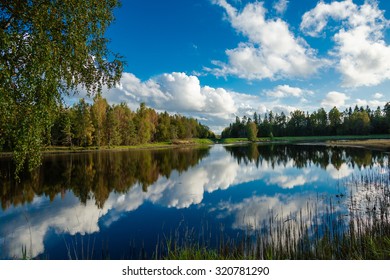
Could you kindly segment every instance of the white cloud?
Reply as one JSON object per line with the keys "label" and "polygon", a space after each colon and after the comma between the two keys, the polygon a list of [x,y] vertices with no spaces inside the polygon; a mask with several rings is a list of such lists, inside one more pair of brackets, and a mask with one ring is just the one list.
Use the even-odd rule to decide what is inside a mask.
{"label": "white cloud", "polygon": [[376,109],[378,106],[383,107],[386,103],[386,101],[374,100],[356,99],[356,105],[360,107],[362,106],[364,107],[368,106],[372,109]]}
{"label": "white cloud", "polygon": [[339,70],[343,76],[343,82],[344,86],[351,87],[377,85],[390,78],[390,47],[380,40],[377,41],[369,39],[371,31],[365,26],[364,26],[347,31],[342,30],[334,37],[339,46],[338,49],[340,59]]}
{"label": "white cloud", "polygon": [[274,3],[273,7],[276,11],[276,12],[280,14],[284,14],[288,7],[289,0],[279,0]]}
{"label": "white cloud", "polygon": [[288,85],[280,85],[278,86],[272,90],[266,91],[266,95],[272,97],[281,98],[293,96],[294,97],[301,97],[306,94],[312,94],[313,92],[296,87],[292,87]]}
{"label": "white cloud", "polygon": [[226,113],[233,113],[237,112],[236,103],[234,100],[233,93],[229,92],[222,88],[218,88],[216,89],[208,86],[204,86],[201,90],[202,95],[206,98],[206,103],[204,107],[204,111],[208,112],[211,114]]}
{"label": "white cloud", "polygon": [[289,28],[288,24],[280,19],[265,19],[266,11],[261,2],[250,3],[240,12],[224,0],[220,0],[215,2],[226,10],[228,19],[236,30],[248,37],[249,41],[240,43],[237,48],[225,51],[229,60],[228,64],[220,62],[213,62],[218,68],[210,70],[217,76],[224,76],[233,75],[250,80],[259,79],[276,79],[284,77],[306,77],[316,72],[325,63],[316,58],[314,50],[310,48],[302,38],[296,38]]}
{"label": "white cloud", "polygon": [[117,87],[108,91],[103,94],[109,103],[117,104],[121,102],[127,103],[133,110],[137,108],[142,101],[147,105],[157,110],[173,113],[177,113],[205,120],[204,124],[214,126],[210,128],[225,127],[239,110],[239,104],[248,99],[254,99],[249,95],[233,93],[222,88],[215,88],[207,86],[201,86],[198,77],[182,73],[175,72],[171,73],[166,73],[152,78],[144,82],[131,73],[123,73],[121,80]]}
{"label": "white cloud", "polygon": [[28,255],[34,257],[44,252],[44,243],[45,237],[49,229],[53,229],[58,233],[68,233],[72,235],[79,233],[83,235],[98,232],[99,230],[98,220],[107,213],[107,209],[98,210],[94,200],[88,200],[84,205],[80,204],[79,200],[75,197],[66,196],[59,204],[57,199],[52,203],[46,200],[44,207],[35,205],[34,206],[35,211],[27,214],[11,215],[13,222],[5,224],[5,227],[1,229],[0,234],[12,233],[5,237],[9,246],[7,248],[9,256],[20,258],[21,248],[26,245]]}
{"label": "white cloud", "polygon": [[390,79],[390,47],[384,40],[384,31],[388,27],[389,23],[384,16],[384,11],[380,11],[376,1],[367,1],[362,5],[356,5],[350,0],[346,0],[341,2],[333,2],[329,4],[321,2],[312,10],[304,14],[301,25],[301,30],[312,36],[318,36],[324,29],[331,19],[337,20],[342,22],[333,38],[336,44],[333,54],[338,61],[337,67],[342,76],[344,86],[352,87],[378,85],[384,81]]}
{"label": "white cloud", "polygon": [[303,15],[302,20],[300,27],[303,31],[312,36],[318,36],[323,30],[326,26],[328,22],[328,18],[331,18],[335,20],[345,20],[353,14],[357,12],[357,5],[353,4],[352,0],[345,0],[347,1],[337,2],[335,1],[329,4],[323,2],[319,2],[315,8],[307,12]]}
{"label": "white cloud", "polygon": [[326,170],[330,176],[334,179],[341,179],[350,176],[354,171],[354,169],[350,167],[345,163],[342,163],[340,167],[336,168],[333,164],[329,164],[326,168]]}
{"label": "white cloud", "polygon": [[373,96],[374,99],[380,99],[384,97],[385,96],[381,93],[375,93]]}
{"label": "white cloud", "polygon": [[[320,212],[316,213],[319,215],[326,209],[324,200],[316,200],[316,196],[315,193],[303,192],[298,195],[296,194],[291,195],[277,194],[271,197],[264,195],[247,198],[237,203],[227,202],[223,202],[218,205],[218,209],[226,214],[220,216],[232,216],[234,220],[232,226],[233,228],[245,230],[251,229],[254,230],[260,230],[264,225],[268,226],[267,231],[273,230],[273,236],[276,237],[285,238],[285,236],[279,236],[278,223],[273,226],[268,223],[269,219],[272,218],[275,220],[286,221],[299,224],[302,222],[309,225],[312,221],[309,212],[302,210],[312,206]],[[298,236],[297,231],[295,234],[292,234],[288,237]],[[295,231],[300,227],[296,227],[290,227]],[[336,206],[337,210],[339,210],[341,206]]]}
{"label": "white cloud", "polygon": [[292,176],[281,175],[281,176],[272,177],[269,181],[270,184],[276,184],[284,188],[291,189],[297,186],[302,186],[307,182],[307,178],[303,175],[296,176],[292,177]]}
{"label": "white cloud", "polygon": [[349,99],[349,97],[344,93],[337,92],[335,91],[331,91],[333,92],[329,92],[326,96],[325,99],[322,100],[321,105],[321,106],[329,108],[331,108],[335,106],[337,107],[341,107],[345,105],[345,101]]}
{"label": "white cloud", "polygon": [[[160,75],[143,82],[132,73],[123,73],[122,79],[117,87],[103,93],[103,96],[107,99],[110,104],[118,104],[122,102],[127,103],[134,111],[142,101],[148,106],[160,111],[166,111],[170,113],[177,113],[196,118],[219,134],[237,116],[245,116],[252,117],[255,112],[262,114],[272,110],[275,114],[283,112],[287,114],[297,109],[296,107],[282,103],[278,100],[269,101],[257,95],[251,95],[227,90],[223,88],[215,88],[201,84],[197,76],[174,72]],[[281,85],[265,94],[277,97],[289,97],[287,96],[299,97],[312,94],[311,91],[294,87],[287,85]],[[309,110],[312,108],[305,108]]]}

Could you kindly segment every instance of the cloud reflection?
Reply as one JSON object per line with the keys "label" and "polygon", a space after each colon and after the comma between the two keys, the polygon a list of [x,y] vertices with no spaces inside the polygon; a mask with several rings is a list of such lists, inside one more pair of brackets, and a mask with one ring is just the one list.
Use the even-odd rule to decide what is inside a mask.
{"label": "cloud reflection", "polygon": [[[12,208],[0,214],[0,236],[5,244],[2,257],[20,257],[22,247],[26,245],[34,257],[44,252],[44,247],[45,238],[51,229],[57,234],[83,235],[99,232],[102,226],[107,227],[119,220],[125,212],[135,211],[146,202],[164,207],[182,209],[197,205],[203,202],[205,193],[212,193],[218,190],[226,190],[233,186],[255,181],[260,185],[289,190],[309,184],[316,185],[323,183],[328,183],[332,179],[344,178],[353,173],[354,169],[345,163],[337,168],[332,164],[328,164],[325,171],[317,166],[309,165],[297,168],[295,160],[291,159],[284,162],[271,162],[266,160],[261,162],[251,161],[242,162],[238,161],[221,146],[214,146],[210,152],[210,156],[204,158],[197,164],[184,171],[173,170],[168,177],[159,175],[158,179],[148,187],[146,193],[141,183],[137,183],[125,193],[111,192],[101,210],[97,207],[92,194],[85,204],[80,204],[79,200],[68,192],[63,200],[58,195],[51,204],[46,198],[36,197],[27,209],[19,208]],[[289,194],[277,193],[273,196],[254,194],[250,197],[244,197],[233,203],[223,200],[215,207],[202,203],[202,207],[214,207],[220,217],[234,215],[233,229],[245,229],[248,225],[254,228],[263,223],[269,213],[270,209],[283,209],[283,214],[295,213],[304,206],[312,192]]]}

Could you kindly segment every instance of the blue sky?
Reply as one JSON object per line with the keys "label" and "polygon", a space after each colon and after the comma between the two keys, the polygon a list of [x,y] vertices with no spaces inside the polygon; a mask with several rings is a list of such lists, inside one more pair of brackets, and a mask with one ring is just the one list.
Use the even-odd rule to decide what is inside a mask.
{"label": "blue sky", "polygon": [[288,113],[296,109],[312,112],[321,107],[330,110],[334,105],[342,110],[346,107],[358,105],[374,108],[384,105],[390,98],[389,88],[390,84],[390,2],[386,0],[346,0],[342,1],[290,0],[267,0],[263,1],[235,0],[122,0],[122,7],[115,11],[116,21],[108,28],[107,37],[111,39],[110,48],[124,56],[127,62],[120,85],[103,93],[110,103],[126,102],[133,110],[142,102],[155,109],[195,117],[218,133],[238,116],[252,116],[255,111],[262,114],[271,111]]}

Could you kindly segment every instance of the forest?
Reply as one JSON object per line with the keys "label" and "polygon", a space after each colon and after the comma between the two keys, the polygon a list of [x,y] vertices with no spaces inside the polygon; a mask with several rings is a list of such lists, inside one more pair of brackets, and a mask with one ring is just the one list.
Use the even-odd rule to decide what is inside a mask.
{"label": "forest", "polygon": [[221,138],[248,138],[255,141],[257,137],[265,137],[310,136],[364,135],[387,134],[390,132],[390,101],[382,108],[378,106],[374,111],[368,105],[367,108],[355,106],[354,109],[350,107],[341,112],[336,106],[328,112],[323,108],[318,109],[310,114],[301,110],[296,110],[287,115],[282,112],[278,114],[271,111],[267,113],[262,117],[255,112],[252,118],[245,116],[241,119],[237,116],[235,122],[231,124],[223,130]]}
{"label": "forest", "polygon": [[[82,99],[71,107],[60,106],[54,115],[53,120],[53,124],[45,131],[44,140],[44,146],[66,146],[85,147],[94,146],[98,147],[105,146],[116,146],[141,145],[146,143],[163,142],[177,139],[200,138],[212,138],[214,135],[207,126],[203,125],[194,118],[189,118],[176,114],[170,116],[167,112],[159,113],[142,103],[136,111],[132,111],[124,102],[118,105],[109,105],[106,99],[99,95],[95,95],[92,105]],[[15,138],[9,137],[3,141],[3,150],[8,151],[12,151],[15,144]]]}

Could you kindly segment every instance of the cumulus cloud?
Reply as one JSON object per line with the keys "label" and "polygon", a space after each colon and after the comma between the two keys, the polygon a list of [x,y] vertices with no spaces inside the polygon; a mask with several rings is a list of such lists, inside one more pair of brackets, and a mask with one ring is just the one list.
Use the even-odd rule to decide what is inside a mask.
{"label": "cumulus cloud", "polygon": [[[201,90],[199,79],[195,76],[189,76],[184,73],[166,73],[155,77],[144,82],[140,81],[136,76],[131,73],[124,73],[119,84],[114,90],[114,94],[107,94],[108,100],[117,101],[133,102],[137,103],[144,102],[156,109],[170,110],[174,109],[180,112],[200,112],[205,110],[207,99],[205,95]],[[218,111],[225,111],[229,112],[229,108],[219,107]],[[227,97],[225,94],[221,97]]]}
{"label": "cumulus cloud", "polygon": [[381,40],[377,41],[369,39],[371,31],[366,27],[360,27],[350,31],[342,31],[334,37],[339,46],[338,50],[340,59],[339,71],[343,74],[343,82],[344,86],[351,87],[377,85],[390,78],[390,47]]}
{"label": "cumulus cloud", "polygon": [[357,12],[357,6],[350,0],[339,2],[335,1],[329,4],[323,2],[319,2],[315,8],[307,12],[303,15],[301,24],[300,28],[308,34],[314,37],[319,36],[328,23],[329,18],[336,20],[345,20],[353,14]]}
{"label": "cumulus cloud", "polygon": [[306,94],[310,94],[314,93],[312,91],[304,90],[300,88],[296,87],[292,87],[288,85],[280,85],[278,86],[272,90],[268,91],[266,91],[266,95],[272,97],[281,98],[293,96],[291,97],[301,97]]}
{"label": "cumulus cloud", "polygon": [[356,99],[356,105],[360,107],[362,106],[364,107],[368,106],[373,109],[377,108],[378,106],[383,108],[386,103],[386,101],[377,100],[373,99],[373,100],[360,99]]}
{"label": "cumulus cloud", "polygon": [[381,93],[375,93],[373,96],[374,99],[380,99],[384,97],[385,96]]}
{"label": "cumulus cloud", "polygon": [[248,38],[249,42],[241,42],[237,48],[227,50],[226,53],[228,57],[229,63],[224,63],[217,61],[213,61],[217,68],[209,70],[217,76],[225,76],[232,75],[249,80],[274,79],[289,77],[306,77],[316,72],[325,63],[316,58],[315,51],[309,47],[307,43],[301,38],[296,38],[289,28],[288,24],[279,18],[275,19],[266,19],[266,11],[262,2],[248,3],[241,12],[224,0],[219,0],[214,2],[224,8],[228,19],[233,27]]}
{"label": "cumulus cloud", "polygon": [[286,9],[287,11],[289,1],[287,0],[279,0],[274,3],[273,7],[276,11],[277,13],[281,14],[285,13]]}
{"label": "cumulus cloud", "polygon": [[321,106],[329,108],[331,108],[335,106],[337,107],[341,107],[345,105],[346,100],[350,99],[349,98],[345,93],[335,92],[337,91],[333,91],[328,93],[321,103]]}
{"label": "cumulus cloud", "polygon": [[205,124],[212,126],[211,128],[217,128],[226,126],[240,109],[238,105],[254,98],[250,95],[233,93],[222,88],[215,88],[208,86],[201,86],[199,79],[193,75],[188,75],[184,73],[172,72],[174,73],[165,73],[152,78],[146,81],[142,81],[131,73],[123,73],[120,83],[114,88],[104,93],[104,97],[111,103],[117,104],[121,102],[125,102],[133,109],[137,108],[141,102],[145,102],[146,105],[160,111],[167,111],[171,113],[178,113],[191,116],[203,120]]}
{"label": "cumulus cloud", "polygon": [[[118,104],[122,102],[126,103],[131,109],[136,110],[141,102],[145,102],[146,105],[159,111],[166,111],[173,114],[176,113],[196,118],[215,132],[219,133],[234,120],[235,116],[253,116],[254,112],[262,114],[271,111],[278,113],[284,112],[286,115],[298,108],[294,106],[286,104],[277,99],[267,100],[264,96],[254,95],[236,92],[222,88],[216,88],[206,85],[202,85],[198,77],[193,75],[189,75],[184,73],[172,72],[174,73],[165,73],[151,78],[143,82],[132,73],[124,73],[119,84],[115,88],[103,91],[103,96],[107,99],[110,104]],[[286,85],[281,85],[272,90],[265,91],[265,95],[276,97],[302,97],[314,93],[310,91]],[[308,106],[306,110],[312,110]]]}
{"label": "cumulus cloud", "polygon": [[318,3],[316,7],[304,14],[300,28],[309,35],[314,36],[320,35],[328,24],[330,19],[342,22],[333,38],[336,44],[333,54],[338,61],[337,67],[343,78],[343,85],[347,87],[353,87],[377,85],[386,80],[390,79],[390,47],[384,40],[384,33],[390,22],[384,16],[384,11],[380,10],[376,1],[367,1],[361,6],[354,4],[352,0],[347,0],[339,2],[335,1],[329,4],[322,2]]}

